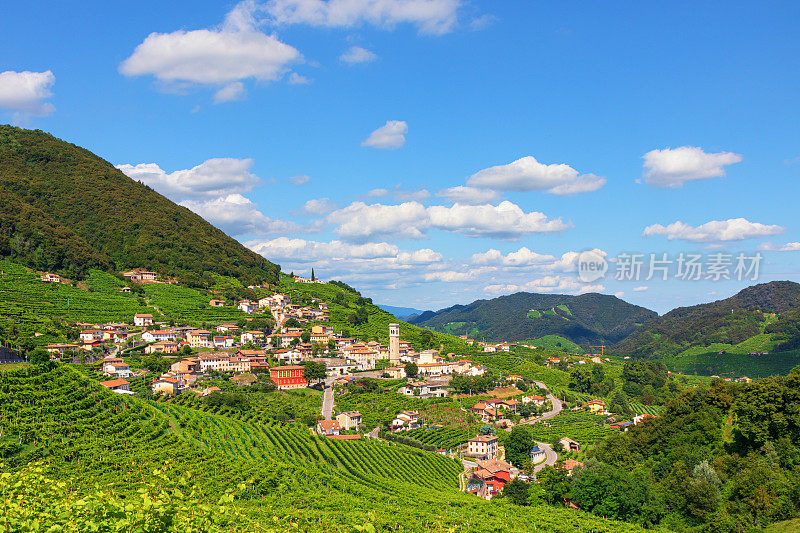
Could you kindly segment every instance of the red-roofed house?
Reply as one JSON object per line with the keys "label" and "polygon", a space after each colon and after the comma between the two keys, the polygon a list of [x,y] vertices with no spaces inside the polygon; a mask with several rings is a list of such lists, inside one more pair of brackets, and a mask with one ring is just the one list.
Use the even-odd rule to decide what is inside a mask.
{"label": "red-roofed house", "polygon": [[143,327],[148,326],[153,324],[153,314],[134,314],[134,325],[138,327]]}
{"label": "red-roofed house", "polygon": [[101,385],[115,392],[120,392],[129,391],[129,382],[124,379],[116,379],[100,382]]}
{"label": "red-roofed house", "polygon": [[340,435],[340,428],[339,424],[337,420],[320,420],[317,425],[316,430],[319,435],[327,436]]}

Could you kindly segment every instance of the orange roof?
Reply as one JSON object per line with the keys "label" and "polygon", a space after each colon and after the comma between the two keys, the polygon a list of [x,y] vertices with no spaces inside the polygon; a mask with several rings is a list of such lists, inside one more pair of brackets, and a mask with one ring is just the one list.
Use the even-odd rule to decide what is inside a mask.
{"label": "orange roof", "polygon": [[488,443],[493,442],[498,440],[498,437],[497,437],[493,435],[480,435],[476,437],[468,440],[471,442],[486,442]]}
{"label": "orange roof", "polygon": [[128,385],[129,383],[127,380],[123,379],[117,379],[115,380],[111,380],[100,382],[100,384],[108,388],[115,388],[124,385]]}
{"label": "orange roof", "polygon": [[299,365],[285,365],[287,366],[282,366],[274,367],[270,370],[302,370],[306,367]]}
{"label": "orange roof", "polygon": [[151,314],[136,314],[133,316],[140,318],[151,318],[154,316]]}
{"label": "orange roof", "polygon": [[344,440],[359,440],[361,439],[361,435],[328,435],[328,439],[329,438]]}

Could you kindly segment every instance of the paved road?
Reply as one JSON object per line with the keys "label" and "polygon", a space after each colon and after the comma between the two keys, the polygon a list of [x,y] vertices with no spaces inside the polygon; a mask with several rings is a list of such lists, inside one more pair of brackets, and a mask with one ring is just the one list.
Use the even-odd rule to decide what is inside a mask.
{"label": "paved road", "polygon": [[327,378],[325,381],[325,387],[323,395],[322,410],[322,415],[325,420],[330,420],[332,415],[333,408],[334,402],[334,396],[333,391],[332,384],[335,378]]}
{"label": "paved road", "polygon": [[[548,389],[547,397],[550,401],[552,406],[551,410],[544,413],[538,418],[530,423],[534,423],[537,421],[546,420],[552,418],[556,416],[561,413],[562,407],[562,402],[555,397]],[[541,388],[546,388],[543,382],[534,382]]]}
{"label": "paved road", "polygon": [[553,466],[557,459],[557,454],[549,445],[545,443],[537,442],[538,447],[544,450],[546,454],[546,460],[534,466],[534,473],[537,473],[543,469],[547,466]]}

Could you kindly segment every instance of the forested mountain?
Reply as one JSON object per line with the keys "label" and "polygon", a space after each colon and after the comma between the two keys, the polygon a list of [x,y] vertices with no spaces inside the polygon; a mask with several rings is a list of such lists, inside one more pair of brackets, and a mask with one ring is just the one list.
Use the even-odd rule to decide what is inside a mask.
{"label": "forested mountain", "polygon": [[555,334],[580,344],[619,341],[631,333],[637,325],[658,316],[655,312],[628,303],[616,297],[594,293],[577,296],[537,294],[521,292],[488,300],[479,300],[468,305],[458,305],[435,312],[427,312],[413,319],[412,323],[455,334],[467,334],[473,336],[485,336],[487,340],[520,341]]}
{"label": "forested mountain", "polygon": [[248,249],[186,208],[177,205],[146,186],[129,178],[109,163],[85,149],[63,141],[39,130],[29,130],[0,125],[0,243],[0,255],[39,270],[54,271],[72,278],[82,278],[90,269],[119,270],[140,267],[152,269],[165,276],[175,276],[188,283],[202,284],[205,271],[234,277],[245,283],[276,282],[279,267]]}
{"label": "forested mountain", "polygon": [[797,322],[800,317],[800,284],[788,281],[776,281],[746,288],[730,298],[709,303],[675,309],[643,325],[628,337],[614,346],[614,352],[626,355],[645,357],[671,356],[693,347],[712,347],[720,350],[757,338],[779,350],[796,349],[800,344],[800,330]]}

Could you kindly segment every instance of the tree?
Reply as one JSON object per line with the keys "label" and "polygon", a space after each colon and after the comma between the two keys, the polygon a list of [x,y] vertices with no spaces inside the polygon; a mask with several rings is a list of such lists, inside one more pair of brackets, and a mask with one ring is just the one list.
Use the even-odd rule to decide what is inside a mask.
{"label": "tree", "polygon": [[534,443],[533,439],[525,426],[521,425],[517,425],[512,430],[505,442],[506,459],[519,468],[523,468],[530,463],[530,453]]}
{"label": "tree", "polygon": [[418,367],[416,363],[410,362],[405,365],[405,370],[406,376],[411,377],[416,377],[418,374]]}
{"label": "tree", "polygon": [[315,275],[314,268],[312,268],[311,277],[311,281],[315,281]]}
{"label": "tree", "polygon": [[301,334],[301,339],[303,343],[307,343],[310,341],[310,337],[311,335],[309,331],[303,331]]}
{"label": "tree", "polygon": [[306,361],[303,366],[305,367],[303,373],[304,379],[310,382],[313,381],[317,381],[325,379],[327,370],[325,363],[321,363],[312,361]]}
{"label": "tree", "polygon": [[41,348],[37,348],[29,353],[28,359],[31,364],[38,365],[47,363],[50,359],[50,353],[45,350]]}
{"label": "tree", "polygon": [[539,485],[544,491],[544,499],[551,504],[558,504],[562,505],[570,501],[571,497],[571,488],[570,479],[563,469],[554,469],[553,467],[547,466],[537,474],[537,480]]}
{"label": "tree", "polygon": [[515,477],[511,482],[506,484],[503,489],[502,496],[511,500],[515,505],[524,506],[529,505],[529,484]]}

